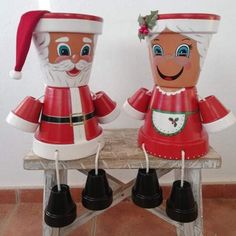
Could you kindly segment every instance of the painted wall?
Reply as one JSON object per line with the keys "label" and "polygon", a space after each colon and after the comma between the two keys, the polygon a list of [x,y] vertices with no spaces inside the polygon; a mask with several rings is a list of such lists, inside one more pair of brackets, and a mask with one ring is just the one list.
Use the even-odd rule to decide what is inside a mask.
{"label": "painted wall", "polygon": [[[219,0],[194,0],[190,1],[162,0],[131,1],[123,0],[115,1],[105,0],[101,1],[97,0],[61,0],[53,1],[41,0],[40,4],[35,0],[7,0],[1,4],[0,26],[1,30],[0,37],[0,50],[1,54],[0,65],[0,181],[0,187],[19,186],[40,186],[43,182],[42,172],[23,170],[23,157],[31,149],[32,135],[15,129],[5,123],[5,118],[10,110],[16,106],[24,97],[30,95],[37,97],[43,94],[44,87],[40,68],[35,49],[32,46],[23,70],[23,79],[19,81],[9,80],[8,73],[14,65],[15,55],[15,34],[20,16],[26,11],[34,9],[44,8],[54,11],[87,13],[102,16],[104,20],[104,33],[99,37],[90,86],[93,91],[104,90],[121,106],[127,97],[140,87],[144,86],[148,88],[152,88],[152,80],[145,42],[140,43],[137,34],[137,18],[139,14],[146,15],[151,10],[159,9],[161,13],[176,12],[205,12],[221,14],[222,18],[219,33],[213,37],[198,86],[199,94],[203,96],[214,94],[228,107],[236,114],[236,62],[235,58],[236,52],[235,40],[236,36],[236,1],[232,0],[223,1]],[[236,181],[236,126],[227,130],[210,136],[211,144],[223,157],[222,169],[217,170],[205,170],[203,178],[203,182],[231,182]],[[143,122],[134,121],[123,113],[114,123],[103,127],[110,128],[139,127]],[[82,185],[85,178],[72,171],[70,175],[70,185]],[[137,173],[135,171],[113,171],[112,173],[126,181]],[[172,182],[172,176],[167,176],[160,182]]]}

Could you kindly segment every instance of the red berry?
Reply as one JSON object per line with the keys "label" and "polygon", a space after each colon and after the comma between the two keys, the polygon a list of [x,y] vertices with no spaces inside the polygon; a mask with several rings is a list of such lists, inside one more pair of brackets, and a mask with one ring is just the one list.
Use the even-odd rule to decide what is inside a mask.
{"label": "red berry", "polygon": [[141,27],[139,30],[139,33],[143,34],[143,29]]}
{"label": "red berry", "polygon": [[149,33],[148,29],[145,29],[143,32],[143,34],[147,35]]}
{"label": "red berry", "polygon": [[147,26],[146,25],[142,25],[141,28],[143,30],[147,29]]}

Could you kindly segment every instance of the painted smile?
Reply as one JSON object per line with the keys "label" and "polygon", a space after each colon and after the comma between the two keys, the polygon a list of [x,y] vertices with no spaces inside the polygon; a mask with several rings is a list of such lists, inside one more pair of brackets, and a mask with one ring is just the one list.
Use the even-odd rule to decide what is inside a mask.
{"label": "painted smile", "polygon": [[175,80],[183,73],[184,67],[182,67],[182,68],[177,74],[172,76],[166,75],[165,75],[162,73],[160,71],[157,65],[157,69],[158,73],[162,79],[169,81],[171,81]]}
{"label": "painted smile", "polygon": [[79,70],[74,67],[72,70],[66,72],[69,76],[73,77],[77,76],[80,72],[80,70]]}

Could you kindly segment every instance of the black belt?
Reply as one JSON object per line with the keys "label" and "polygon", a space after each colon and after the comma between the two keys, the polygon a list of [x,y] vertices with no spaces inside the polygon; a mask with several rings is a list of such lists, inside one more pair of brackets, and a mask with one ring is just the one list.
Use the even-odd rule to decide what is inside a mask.
{"label": "black belt", "polygon": [[65,117],[60,117],[48,116],[42,113],[41,120],[44,121],[51,123],[55,123],[64,124],[68,123],[72,125],[78,125],[83,122],[94,117],[95,116],[95,112],[93,110],[93,112],[85,114],[80,113],[76,113],[69,115],[71,116]]}

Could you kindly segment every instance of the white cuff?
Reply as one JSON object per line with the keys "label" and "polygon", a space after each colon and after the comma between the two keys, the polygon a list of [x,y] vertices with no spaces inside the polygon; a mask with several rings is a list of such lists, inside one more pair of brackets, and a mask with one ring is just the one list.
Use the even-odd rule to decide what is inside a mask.
{"label": "white cuff", "polygon": [[101,117],[97,117],[98,121],[100,124],[104,124],[109,123],[116,119],[119,115],[120,113],[120,109],[116,106],[114,110],[110,113],[106,115]]}
{"label": "white cuff", "polygon": [[203,123],[203,125],[207,132],[212,133],[221,131],[231,126],[232,125],[236,122],[236,119],[233,113],[231,112],[230,111],[227,115],[220,119],[213,122],[207,123]]}
{"label": "white cuff", "polygon": [[7,117],[6,119],[7,123],[8,123],[16,128],[17,128],[21,130],[26,132],[30,132],[34,133],[36,130],[39,124],[37,123],[30,122],[23,119],[12,112],[10,112]]}
{"label": "white cuff", "polygon": [[126,100],[124,104],[123,103],[123,108],[126,113],[133,118],[139,120],[143,120],[145,116],[145,113],[139,111],[132,107],[127,100]]}

